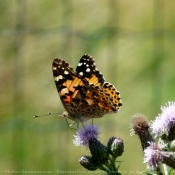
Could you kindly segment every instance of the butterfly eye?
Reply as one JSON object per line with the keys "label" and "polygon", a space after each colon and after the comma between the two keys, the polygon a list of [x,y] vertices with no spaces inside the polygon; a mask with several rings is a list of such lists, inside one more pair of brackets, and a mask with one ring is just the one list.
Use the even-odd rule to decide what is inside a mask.
{"label": "butterfly eye", "polygon": [[63,117],[67,118],[69,116],[67,111],[64,111],[62,114]]}

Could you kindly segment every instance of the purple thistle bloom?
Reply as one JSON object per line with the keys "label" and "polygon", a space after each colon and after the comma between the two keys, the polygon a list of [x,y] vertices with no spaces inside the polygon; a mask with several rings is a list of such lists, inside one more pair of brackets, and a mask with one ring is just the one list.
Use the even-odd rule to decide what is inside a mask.
{"label": "purple thistle bloom", "polygon": [[150,146],[145,149],[144,152],[144,164],[145,162],[147,164],[147,168],[151,170],[156,170],[159,166],[160,162],[161,164],[163,160],[163,154],[162,156],[161,151],[156,144],[157,143],[151,142],[150,141]]}
{"label": "purple thistle bloom", "polygon": [[152,121],[151,125],[152,131],[155,135],[156,137],[158,136],[162,136],[160,135],[164,134],[168,135],[168,131],[169,132],[171,128],[175,126],[175,102],[168,102],[168,104],[165,104],[167,105],[161,107],[161,109],[162,113],[158,115],[154,121]]}
{"label": "purple thistle bloom", "polygon": [[88,124],[86,125],[85,126],[85,127],[79,129],[77,133],[76,134],[75,136],[74,134],[75,140],[74,138],[73,142],[75,146],[81,146],[79,145],[86,146],[88,147],[89,145],[89,141],[91,141],[98,138],[98,136],[100,133],[97,126],[89,124]]}

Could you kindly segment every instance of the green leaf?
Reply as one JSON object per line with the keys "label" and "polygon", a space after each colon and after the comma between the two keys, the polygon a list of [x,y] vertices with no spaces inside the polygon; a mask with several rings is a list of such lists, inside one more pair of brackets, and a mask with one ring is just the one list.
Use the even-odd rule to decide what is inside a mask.
{"label": "green leaf", "polygon": [[170,175],[172,170],[174,169],[170,168],[168,171],[168,175]]}
{"label": "green leaf", "polygon": [[142,171],[142,173],[146,173],[148,175],[156,175],[154,174],[149,170],[144,170],[146,171]]}

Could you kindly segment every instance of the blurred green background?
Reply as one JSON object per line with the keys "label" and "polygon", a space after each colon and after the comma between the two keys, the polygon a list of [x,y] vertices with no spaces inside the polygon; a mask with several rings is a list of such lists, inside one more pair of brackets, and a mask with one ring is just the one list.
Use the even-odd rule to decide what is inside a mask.
{"label": "blurred green background", "polygon": [[[0,113],[0,174],[14,174],[13,170],[19,171],[18,174],[27,174],[23,171],[43,171],[37,174],[48,174],[44,171],[49,171],[53,174],[62,174],[58,171],[69,171],[65,174],[83,174],[89,174],[78,162],[80,155],[89,155],[89,151],[84,148],[74,146],[72,141],[74,133],[69,129],[64,119],[57,116],[51,116],[35,119],[31,116],[45,114],[48,112],[57,112],[61,114],[64,109],[58,95],[53,79],[51,65],[54,57],[58,57],[65,60],[75,69],[82,54],[87,53],[94,57],[98,68],[103,74],[106,80],[112,83],[121,93],[123,105],[118,114],[107,115],[100,119],[95,119],[94,123],[98,125],[101,132],[100,139],[102,143],[106,144],[110,136],[114,136],[122,138],[125,144],[125,152],[118,160],[122,161],[120,169],[124,174],[138,174],[138,172],[146,169],[143,159],[140,143],[137,136],[130,136],[131,116],[137,113],[144,113],[148,118],[148,120],[153,120],[160,111],[160,106],[165,104],[168,101],[174,101],[175,71],[175,9],[175,1],[161,0],[135,0],[129,1],[117,0],[17,0],[1,0],[0,5]],[[95,172],[98,174],[105,174],[101,172]]]}

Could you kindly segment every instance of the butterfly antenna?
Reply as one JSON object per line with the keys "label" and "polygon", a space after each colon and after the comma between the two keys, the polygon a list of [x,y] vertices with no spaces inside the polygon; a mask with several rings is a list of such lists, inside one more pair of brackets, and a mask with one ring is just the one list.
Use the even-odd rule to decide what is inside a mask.
{"label": "butterfly antenna", "polygon": [[57,112],[55,113],[48,112],[48,114],[41,115],[37,115],[33,116],[34,118],[46,116],[58,114]]}

